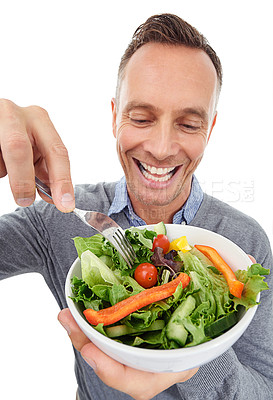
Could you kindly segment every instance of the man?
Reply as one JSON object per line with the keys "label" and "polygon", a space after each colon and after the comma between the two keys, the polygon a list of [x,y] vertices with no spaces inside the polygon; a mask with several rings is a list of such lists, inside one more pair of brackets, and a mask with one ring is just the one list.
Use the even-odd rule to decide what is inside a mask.
{"label": "man", "polygon": [[[118,154],[125,176],[120,182],[80,186],[75,189],[78,208],[98,210],[109,215],[124,227],[158,222],[191,224],[212,230],[228,237],[267,268],[271,266],[272,258],[269,244],[265,234],[255,221],[223,203],[204,194],[193,174],[200,162],[216,121],[216,108],[222,81],[222,73],[220,61],[203,36],[186,22],[173,15],[165,14],[149,18],[136,32],[121,61],[119,72],[116,98],[112,100],[113,128]],[[4,262],[0,271],[1,277],[32,271],[41,272],[61,307],[65,309],[64,282],[69,267],[77,255],[70,241],[73,236],[90,236],[90,230],[73,216],[61,213],[54,206],[41,202],[30,206],[35,198],[34,174],[50,183],[55,204],[59,210],[65,213],[73,210],[75,204],[67,153],[46,112],[38,107],[20,108],[8,101],[2,101],[0,139],[1,146],[0,175],[9,174],[12,191],[18,204],[26,207],[0,219],[0,256]],[[261,302],[254,319],[244,335],[235,345],[221,356],[204,366],[180,373],[156,374],[133,370],[111,359],[94,346],[79,329],[67,308],[60,312],[59,319],[68,332],[75,349],[76,371],[79,387],[78,395],[80,399],[157,399],[270,399],[273,391],[273,336],[272,279],[269,275],[268,282],[271,289],[262,293]],[[10,236],[16,237],[17,253],[13,254]]]}

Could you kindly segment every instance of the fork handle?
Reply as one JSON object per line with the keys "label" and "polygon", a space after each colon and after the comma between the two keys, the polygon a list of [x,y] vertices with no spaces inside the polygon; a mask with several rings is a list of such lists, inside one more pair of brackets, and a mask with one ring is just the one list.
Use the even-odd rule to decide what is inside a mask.
{"label": "fork handle", "polygon": [[53,200],[52,197],[51,191],[49,187],[50,186],[48,186],[38,178],[35,175],[35,182],[36,186],[41,192],[47,196],[52,200]]}

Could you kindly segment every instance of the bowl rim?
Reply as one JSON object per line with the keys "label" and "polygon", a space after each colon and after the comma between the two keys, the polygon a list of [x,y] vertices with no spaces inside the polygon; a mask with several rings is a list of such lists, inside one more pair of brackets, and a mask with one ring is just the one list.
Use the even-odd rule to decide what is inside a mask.
{"label": "bowl rim", "polygon": [[[227,338],[229,342],[240,337],[248,326],[255,315],[258,304],[248,309],[243,316],[231,329],[219,336],[209,341],[195,346],[172,349],[150,349],[132,346],[118,342],[102,334],[92,327],[79,312],[74,301],[68,297],[72,295],[71,288],[71,280],[73,271],[80,261],[79,257],[77,257],[71,266],[67,275],[65,286],[65,293],[67,304],[74,318],[80,327],[90,333],[99,342],[104,341],[108,348],[120,351],[119,354],[123,353],[140,356],[144,358],[150,358],[151,355],[156,360],[168,359],[170,355],[176,359],[189,354],[193,356],[202,354],[208,352],[208,350],[216,349],[223,346]],[[183,228],[187,229],[201,230],[220,237],[226,241],[230,242],[233,246],[237,247],[237,249],[245,259],[251,266],[251,261],[245,252],[236,244],[229,239],[215,232],[202,228],[193,226],[183,225]],[[181,226],[180,224],[165,224],[167,228],[174,225]],[[139,228],[151,227],[154,225],[146,225]],[[256,301],[259,301],[260,296],[258,294]],[[241,328],[242,326],[246,327],[243,331]]]}

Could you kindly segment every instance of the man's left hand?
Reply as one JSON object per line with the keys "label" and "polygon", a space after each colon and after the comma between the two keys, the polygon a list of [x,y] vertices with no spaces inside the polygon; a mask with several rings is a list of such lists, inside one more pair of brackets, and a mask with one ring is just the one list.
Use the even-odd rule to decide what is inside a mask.
{"label": "man's left hand", "polygon": [[176,373],[156,373],[140,371],[124,365],[116,361],[105,354],[94,345],[85,335],[80,329],[68,309],[63,309],[58,316],[58,320],[67,331],[74,347],[79,351],[86,362],[92,367],[99,378],[107,385],[115,389],[126,393],[137,400],[147,400],[152,398],[159,393],[176,383],[185,381],[191,378],[198,370],[197,368],[182,372]]}

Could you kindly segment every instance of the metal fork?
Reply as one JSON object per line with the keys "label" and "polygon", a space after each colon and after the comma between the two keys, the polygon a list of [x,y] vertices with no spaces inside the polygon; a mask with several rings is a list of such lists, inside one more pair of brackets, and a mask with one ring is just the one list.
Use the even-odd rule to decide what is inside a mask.
{"label": "metal fork", "polygon": [[[114,246],[124,259],[128,265],[132,268],[136,255],[133,248],[131,244],[126,237],[124,232],[122,228],[113,220],[105,214],[99,212],[83,210],[75,208],[72,212],[76,215],[86,224],[90,226],[96,230],[100,233]],[[39,179],[40,178],[35,177],[35,184],[38,189],[52,200],[51,190],[46,184]]]}

